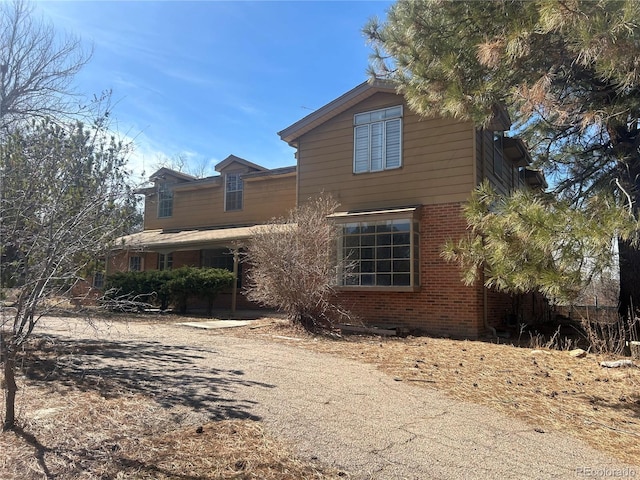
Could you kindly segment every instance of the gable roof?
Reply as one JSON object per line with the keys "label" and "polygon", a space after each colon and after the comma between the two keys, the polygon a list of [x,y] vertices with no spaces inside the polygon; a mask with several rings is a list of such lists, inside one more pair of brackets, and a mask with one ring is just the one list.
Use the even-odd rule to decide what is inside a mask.
{"label": "gable roof", "polygon": [[219,172],[228,166],[233,163],[237,163],[247,167],[253,170],[260,171],[266,171],[266,168],[254,163],[244,159],[231,154],[226,158],[214,166],[215,170]]}
{"label": "gable roof", "polygon": [[167,177],[165,176],[170,176],[183,181],[192,181],[197,179],[197,177],[184,173],[176,171],[166,167],[162,167],[150,176],[149,178],[152,182],[157,179],[163,179]]}
{"label": "gable roof", "polygon": [[336,116],[356,104],[366,99],[379,92],[393,93],[397,93],[395,85],[392,81],[379,79],[376,79],[364,82],[288,127],[277,133],[281,139],[285,141],[290,145],[294,146],[295,140],[312,129]]}

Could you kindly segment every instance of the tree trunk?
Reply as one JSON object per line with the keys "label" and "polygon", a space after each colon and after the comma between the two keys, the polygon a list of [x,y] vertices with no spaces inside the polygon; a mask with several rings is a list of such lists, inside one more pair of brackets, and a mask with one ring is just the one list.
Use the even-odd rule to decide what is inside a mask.
{"label": "tree trunk", "polygon": [[635,315],[640,311],[640,250],[629,243],[624,241],[618,241],[619,250],[620,272],[620,291],[619,312],[623,317]]}
{"label": "tree trunk", "polygon": [[[632,317],[640,312],[640,246],[624,241],[618,240],[619,256],[620,282],[619,313],[624,317]],[[625,195],[629,195],[628,199],[632,202],[631,208],[636,219],[640,218],[640,158],[636,158],[622,169],[622,175],[623,183],[628,189]]]}
{"label": "tree trunk", "polygon": [[13,344],[7,344],[2,337],[1,344],[1,348],[4,355],[4,386],[6,394],[6,408],[5,417],[3,425],[3,431],[9,430],[13,428],[15,423],[15,399],[17,391],[17,385],[15,379],[16,351]]}

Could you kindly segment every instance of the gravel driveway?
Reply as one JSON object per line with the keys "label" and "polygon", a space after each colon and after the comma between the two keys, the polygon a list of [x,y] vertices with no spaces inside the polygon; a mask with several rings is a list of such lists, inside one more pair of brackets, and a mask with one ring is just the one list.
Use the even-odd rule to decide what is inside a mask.
{"label": "gravel driveway", "polygon": [[255,338],[235,338],[225,330],[202,330],[169,324],[117,323],[90,328],[82,320],[47,318],[40,329],[61,340],[71,336],[96,353],[73,357],[68,367],[82,370],[87,379],[116,378],[132,390],[151,395],[160,403],[167,406],[186,404],[210,418],[249,418],[262,421],[268,430],[293,444],[301,455],[347,471],[354,478],[391,479],[462,479],[640,478],[640,468],[622,465],[574,439],[552,432],[537,432],[530,426],[484,407],[454,400],[435,390],[398,382],[369,365]]}

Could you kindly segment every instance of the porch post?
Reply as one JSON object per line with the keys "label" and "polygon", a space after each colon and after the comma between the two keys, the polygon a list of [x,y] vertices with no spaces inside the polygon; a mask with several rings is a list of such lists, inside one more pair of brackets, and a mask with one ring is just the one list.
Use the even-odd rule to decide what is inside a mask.
{"label": "porch post", "polygon": [[238,271],[239,253],[239,249],[234,247],[233,254],[233,279],[234,279],[232,287],[232,296],[231,309],[231,313],[235,313],[236,311],[237,284]]}

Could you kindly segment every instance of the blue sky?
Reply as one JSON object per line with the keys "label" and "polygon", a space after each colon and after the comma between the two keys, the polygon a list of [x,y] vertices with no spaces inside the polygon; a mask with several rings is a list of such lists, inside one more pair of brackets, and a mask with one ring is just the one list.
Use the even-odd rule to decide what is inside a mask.
{"label": "blue sky", "polygon": [[293,149],[278,138],[278,132],[367,79],[366,71],[371,51],[360,30],[372,15],[383,19],[392,1],[323,1],[200,2],[42,1],[36,7],[60,30],[77,35],[95,50],[93,58],[76,79],[77,90],[90,96],[112,88],[118,129],[121,134],[135,139],[136,149],[131,161],[135,171],[150,174],[162,158],[182,155],[194,168],[207,164],[211,173],[216,163],[233,154],[269,168],[294,165]]}

